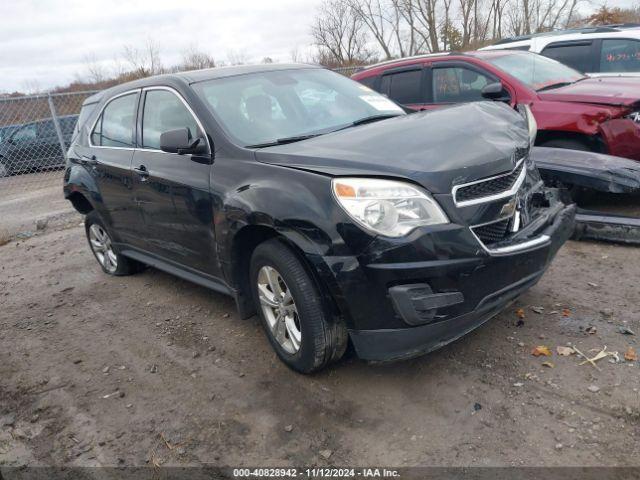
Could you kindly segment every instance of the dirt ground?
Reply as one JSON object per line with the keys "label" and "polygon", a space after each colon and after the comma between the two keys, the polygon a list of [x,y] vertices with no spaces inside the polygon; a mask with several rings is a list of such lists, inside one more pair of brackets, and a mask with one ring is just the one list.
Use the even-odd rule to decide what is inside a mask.
{"label": "dirt ground", "polygon": [[69,202],[61,195],[63,180],[61,170],[23,175],[0,178],[0,244],[3,238],[11,237],[19,233],[24,234],[36,230],[36,222],[45,221],[51,226],[63,224],[73,212]]}
{"label": "dirt ground", "polygon": [[[86,244],[82,229],[76,221],[71,229],[50,229],[0,247],[0,465],[218,465],[231,466],[342,465],[437,466],[579,465],[636,466],[640,464],[640,362],[624,361],[623,354],[630,346],[640,351],[640,248],[569,242],[539,284],[491,322],[446,348],[410,362],[372,366],[350,356],[332,368],[313,376],[300,376],[278,362],[256,320],[239,321],[231,299],[152,269],[131,277],[112,278],[101,273]],[[593,348],[619,352],[620,362],[609,356],[593,366],[581,365],[577,356],[558,356],[556,347],[571,344],[590,356]],[[530,351],[537,345],[549,346],[552,357],[534,357]],[[619,334],[619,327],[630,328],[636,335]],[[525,319],[518,324],[517,308],[523,308]],[[555,368],[542,366],[548,360]]]}

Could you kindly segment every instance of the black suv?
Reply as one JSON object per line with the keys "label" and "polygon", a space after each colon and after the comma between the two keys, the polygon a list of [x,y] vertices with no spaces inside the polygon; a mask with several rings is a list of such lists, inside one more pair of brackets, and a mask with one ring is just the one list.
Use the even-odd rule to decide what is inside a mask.
{"label": "black suv", "polygon": [[[60,169],[65,166],[65,160],[59,137],[57,134],[53,119],[49,118],[16,126],[7,127],[8,134],[4,135],[0,143],[0,177],[9,175],[33,173],[42,170]],[[65,145],[65,149],[69,147],[77,120],[79,115],[58,116],[58,122]]]}
{"label": "black suv", "polygon": [[545,188],[528,154],[536,130],[526,123],[531,118],[494,101],[460,105],[433,112],[406,115],[396,104],[364,86],[325,69],[294,64],[220,68],[160,76],[123,84],[89,98],[83,105],[81,130],[69,150],[63,193],[86,218],[86,232],[91,249],[105,273],[125,276],[149,265],[234,297],[241,317],[260,314],[270,341],[280,358],[289,366],[307,374],[341,357],[350,339],[360,358],[381,361],[412,357],[445,345],[488,320],[539,279],[549,262],[573,230],[574,206],[563,203],[557,190]]}

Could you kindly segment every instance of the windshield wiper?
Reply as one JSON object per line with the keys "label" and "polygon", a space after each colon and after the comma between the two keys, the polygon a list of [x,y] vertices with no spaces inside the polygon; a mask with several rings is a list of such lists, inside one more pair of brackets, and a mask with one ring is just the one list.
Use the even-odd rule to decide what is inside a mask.
{"label": "windshield wiper", "polygon": [[374,115],[362,118],[351,123],[345,126],[344,126],[332,131],[338,131],[361,125],[391,118],[404,115],[400,114],[377,114],[379,115]]}
{"label": "windshield wiper", "polygon": [[396,114],[377,114],[379,115],[374,115],[357,120],[351,123],[349,126],[356,126],[374,122],[390,118],[396,117],[402,115]]}
{"label": "windshield wiper", "polygon": [[282,145],[296,142],[316,137],[322,135],[321,133],[315,133],[317,134],[312,134],[296,136],[288,137],[281,138],[271,142],[267,142],[258,144],[248,145],[244,148],[260,148],[272,146]]}
{"label": "windshield wiper", "polygon": [[553,84],[547,85],[537,90],[538,92],[553,89],[562,87],[570,85],[574,83],[575,82],[559,82]]}
{"label": "windshield wiper", "polygon": [[330,133],[352,127],[399,116],[403,114],[378,114],[362,118],[351,123],[345,126],[329,132],[318,133],[296,136],[281,138],[271,142],[267,142],[258,144],[248,145],[244,148],[260,148],[287,144],[309,139],[322,135],[326,133]]}

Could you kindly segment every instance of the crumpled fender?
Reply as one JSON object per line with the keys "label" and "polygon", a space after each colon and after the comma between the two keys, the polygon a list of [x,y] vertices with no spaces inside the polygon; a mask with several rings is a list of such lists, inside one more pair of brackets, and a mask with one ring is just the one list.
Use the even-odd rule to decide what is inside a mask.
{"label": "crumpled fender", "polygon": [[640,123],[637,123],[627,118],[615,118],[602,123],[599,126],[598,131],[608,146],[608,153],[616,156],[640,160]]}

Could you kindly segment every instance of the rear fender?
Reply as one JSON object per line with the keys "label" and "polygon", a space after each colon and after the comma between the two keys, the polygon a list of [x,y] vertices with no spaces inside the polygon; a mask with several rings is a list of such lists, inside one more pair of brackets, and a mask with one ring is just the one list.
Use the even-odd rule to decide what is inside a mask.
{"label": "rear fender", "polygon": [[96,182],[93,176],[82,166],[73,163],[67,166],[64,177],[64,185],[63,189],[65,198],[68,199],[75,194],[80,194],[88,201],[92,208],[102,212],[102,207],[103,202]]}

